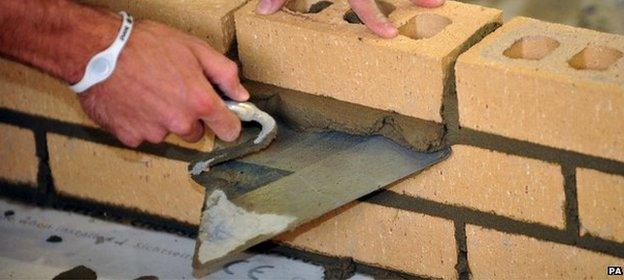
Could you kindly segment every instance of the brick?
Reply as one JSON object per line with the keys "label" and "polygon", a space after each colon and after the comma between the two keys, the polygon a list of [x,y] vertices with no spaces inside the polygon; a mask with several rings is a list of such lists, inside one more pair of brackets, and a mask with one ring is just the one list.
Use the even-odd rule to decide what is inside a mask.
{"label": "brick", "polygon": [[565,203],[564,180],[560,167],[554,164],[463,145],[454,145],[451,157],[445,161],[434,166],[391,187],[391,191],[442,203],[467,207],[485,212],[506,216],[519,220],[540,223],[558,228],[565,228],[564,207]]}
{"label": "brick", "polygon": [[[30,67],[8,60],[0,58],[0,108],[4,108],[70,123],[77,124],[89,127],[98,127],[95,123],[89,119],[83,111],[79,102],[74,93],[69,89],[65,83]],[[206,151],[212,151],[214,135],[208,131],[206,137],[196,143],[187,143],[180,138],[174,135],[169,135],[165,140],[165,142],[195,150]]]}
{"label": "brick", "polygon": [[352,203],[333,211],[318,219],[280,236],[279,240],[294,247],[327,255],[343,257],[350,257],[359,262],[396,270],[416,275],[441,278],[457,278],[454,266],[456,262],[456,251],[453,221],[427,216],[422,214],[366,203]]}
{"label": "brick", "polygon": [[624,36],[601,33],[595,31],[548,23],[526,18],[516,18],[493,33],[461,56],[456,65],[458,107],[461,126],[508,137],[595,156],[624,161],[624,100],[624,59],[620,59],[624,51]]}
{"label": "brick", "polygon": [[581,235],[591,235],[624,243],[624,177],[605,173],[589,169],[577,169],[577,192]]}
{"label": "brick", "polygon": [[62,195],[136,210],[140,212],[176,220],[194,225],[198,225],[203,202],[205,189],[193,181],[188,174],[186,162],[168,159],[145,154],[130,150],[111,147],[55,134],[48,134],[49,162],[56,190]]}
{"label": "brick", "polygon": [[[316,14],[295,12],[285,9],[272,15],[258,15],[253,12],[258,0],[249,3],[235,13],[239,55],[243,65],[243,73],[246,78],[257,81],[384,110],[394,111],[404,115],[438,122],[442,121],[440,113],[444,91],[450,89],[452,65],[458,55],[496,26],[500,20],[501,11],[493,9],[450,1],[440,8],[432,9],[418,8],[405,0],[387,1],[382,5],[388,9],[396,8],[389,18],[400,28],[402,35],[390,40],[379,38],[360,24],[351,24],[342,19],[349,8],[347,0],[335,0],[333,5]],[[295,0],[294,5],[304,0]]]}
{"label": "brick", "polygon": [[2,159],[2,164],[0,164],[0,179],[12,183],[23,184],[35,188],[37,185],[37,177],[39,160],[36,154],[36,146],[33,132],[30,130],[0,123],[0,159]]}
{"label": "brick", "polygon": [[79,0],[81,3],[103,7],[117,12],[123,10],[127,11],[139,19],[147,19],[161,22],[196,36],[207,41],[212,46],[220,52],[225,54],[229,50],[234,40],[235,33],[234,26],[234,17],[233,12],[238,8],[244,4],[248,0],[212,0],[208,1],[200,0],[153,0],[145,1],[123,0]]}
{"label": "brick", "polygon": [[624,260],[599,253],[585,250],[576,247],[538,240],[530,237],[500,232],[475,226],[468,225],[466,230],[467,236],[468,259],[473,279],[514,279],[521,278],[542,279],[597,279],[607,278],[606,269],[608,265],[624,265]]}

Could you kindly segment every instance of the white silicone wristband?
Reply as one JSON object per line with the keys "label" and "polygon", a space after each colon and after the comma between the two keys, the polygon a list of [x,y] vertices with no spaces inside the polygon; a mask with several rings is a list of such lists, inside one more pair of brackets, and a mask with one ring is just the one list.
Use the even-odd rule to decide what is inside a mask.
{"label": "white silicone wristband", "polygon": [[108,48],[91,58],[86,67],[84,77],[77,83],[69,87],[74,91],[79,94],[87,90],[94,85],[104,81],[110,77],[115,69],[118,58],[122,50],[129,38],[133,27],[133,18],[127,13],[123,11],[119,13],[122,17],[122,25],[115,40]]}

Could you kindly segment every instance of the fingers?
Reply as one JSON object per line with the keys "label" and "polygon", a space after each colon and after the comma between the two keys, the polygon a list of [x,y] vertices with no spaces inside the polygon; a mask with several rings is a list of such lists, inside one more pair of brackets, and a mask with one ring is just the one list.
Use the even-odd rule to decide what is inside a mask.
{"label": "fingers", "polygon": [[197,120],[191,123],[189,127],[190,127],[190,130],[186,131],[181,131],[178,133],[174,133],[177,135],[182,139],[187,142],[192,143],[194,143],[198,141],[203,138],[204,134],[204,126],[202,122]]}
{"label": "fingers", "polygon": [[270,14],[274,13],[280,9],[285,3],[288,0],[261,0],[256,8],[256,13],[261,14]]}
{"label": "fingers", "polygon": [[397,36],[398,32],[397,28],[382,14],[374,0],[349,0],[352,9],[359,17],[364,24],[372,31],[378,35],[384,38],[392,38]]}
{"label": "fingers", "polygon": [[240,82],[238,71],[238,65],[213,49],[201,42],[193,46],[193,51],[200,63],[203,69],[205,74],[210,81],[215,84],[229,97],[237,101],[246,101],[249,97],[249,93]]}
{"label": "fingers", "polygon": [[431,8],[441,6],[443,3],[444,5],[445,0],[411,0],[413,3],[419,6],[424,7]]}
{"label": "fingers", "polygon": [[236,140],[240,134],[241,124],[237,116],[227,108],[225,104],[206,80],[202,88],[203,94],[199,94],[195,96],[196,101],[193,109],[201,120],[214,132],[216,136],[222,140],[229,142]]}

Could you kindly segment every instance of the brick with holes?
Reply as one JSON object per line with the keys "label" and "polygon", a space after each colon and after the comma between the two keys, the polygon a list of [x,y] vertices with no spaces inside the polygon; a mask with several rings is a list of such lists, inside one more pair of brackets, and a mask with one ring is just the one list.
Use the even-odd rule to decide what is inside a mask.
{"label": "brick with holes", "polygon": [[443,94],[452,88],[452,66],[458,55],[499,25],[502,12],[498,10],[450,1],[441,7],[433,9],[418,8],[406,0],[378,1],[380,7],[399,28],[401,34],[393,39],[383,39],[376,36],[363,25],[358,23],[357,17],[351,13],[346,0],[326,1],[295,0],[290,2],[284,9],[272,15],[258,15],[253,12],[258,1],[252,1],[235,13],[239,53],[245,77],[257,81],[384,110],[394,111],[404,115],[437,122],[442,121],[441,112]]}
{"label": "brick with holes", "polygon": [[524,18],[515,18],[459,57],[456,68],[458,103],[460,126],[549,146],[620,161],[624,160],[624,71],[624,36],[601,33],[594,31]]}
{"label": "brick with holes", "polygon": [[148,19],[161,22],[190,33],[206,41],[221,53],[226,53],[230,48],[234,40],[234,19],[233,12],[248,0],[212,0],[208,1],[200,0],[189,1],[187,0],[157,0],[143,1],[121,0],[78,0],[85,4],[104,7],[116,12],[123,10],[127,11],[139,19]]}

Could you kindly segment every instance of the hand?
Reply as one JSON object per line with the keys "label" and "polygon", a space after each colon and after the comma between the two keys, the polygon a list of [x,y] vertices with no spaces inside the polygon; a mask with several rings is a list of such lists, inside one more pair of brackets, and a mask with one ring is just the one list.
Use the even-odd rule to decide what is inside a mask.
{"label": "hand", "polygon": [[[349,0],[349,3],[352,9],[369,29],[378,35],[385,38],[392,38],[398,36],[398,30],[379,9],[374,0]],[[271,14],[279,10],[288,0],[260,0],[256,12],[260,14]],[[415,4],[422,7],[436,7],[442,5],[446,0],[410,0]]]}
{"label": "hand", "polygon": [[238,137],[241,127],[239,119],[228,109],[211,84],[215,85],[230,98],[237,101],[244,101],[249,98],[249,94],[239,81],[237,65],[213,49],[206,42],[161,24],[149,21],[140,21],[135,24],[130,39],[121,54],[113,75],[103,83],[94,86],[80,96],[80,101],[86,113],[102,127],[117,136],[120,141],[129,146],[135,147],[145,140],[152,143],[160,143],[168,133],[176,134],[186,141],[197,142],[204,134],[204,122],[221,140],[232,141]]}

